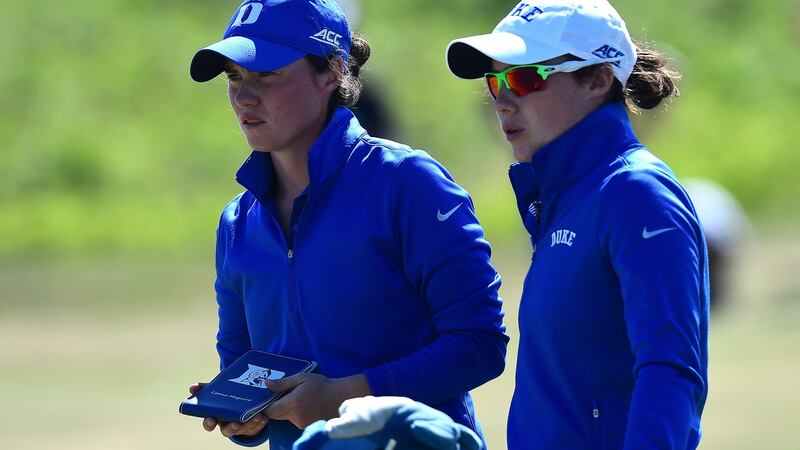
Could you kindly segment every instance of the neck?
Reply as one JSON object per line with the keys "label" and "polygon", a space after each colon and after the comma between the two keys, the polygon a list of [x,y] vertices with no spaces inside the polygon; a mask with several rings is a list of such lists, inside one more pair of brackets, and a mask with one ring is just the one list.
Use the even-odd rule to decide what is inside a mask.
{"label": "neck", "polygon": [[296,198],[309,185],[308,158],[308,151],[303,152],[272,152],[272,157],[273,167],[275,175],[276,184],[275,196],[279,199],[287,198],[292,199]]}
{"label": "neck", "polygon": [[308,127],[290,147],[281,151],[271,151],[272,160],[276,178],[276,197],[295,199],[309,184],[308,155],[313,145],[324,131],[330,118],[331,110],[327,114],[321,115],[317,121]]}
{"label": "neck", "polygon": [[583,105],[583,107],[578,106],[575,111],[569,119],[565,121],[558,133],[548,141],[532,149],[526,159],[519,159],[519,161],[526,162],[531,162],[536,153],[540,150],[558,139],[595,111],[605,105],[599,100],[594,100]]}

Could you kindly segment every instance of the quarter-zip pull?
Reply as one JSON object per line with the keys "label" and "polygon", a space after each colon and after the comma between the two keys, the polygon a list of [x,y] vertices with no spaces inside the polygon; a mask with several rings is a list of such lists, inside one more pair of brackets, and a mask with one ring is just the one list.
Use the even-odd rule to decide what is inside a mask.
{"label": "quarter-zip pull", "polygon": [[594,408],[592,412],[593,416],[595,419],[599,418],[600,414],[599,408]]}
{"label": "quarter-zip pull", "polygon": [[288,271],[288,282],[289,294],[290,310],[296,310],[298,306],[298,303],[296,287],[296,279],[295,270],[294,253],[293,249],[289,248],[287,252],[288,260],[287,259]]}

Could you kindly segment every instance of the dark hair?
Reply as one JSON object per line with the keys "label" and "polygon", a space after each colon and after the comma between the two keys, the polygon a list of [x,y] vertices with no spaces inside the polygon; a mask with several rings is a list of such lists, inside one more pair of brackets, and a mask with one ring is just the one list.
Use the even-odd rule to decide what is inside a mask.
{"label": "dark hair", "polygon": [[[633,42],[636,49],[637,59],[632,72],[624,89],[619,80],[615,78],[606,103],[623,101],[629,109],[635,112],[639,109],[652,109],[659,105],[664,99],[680,95],[676,83],[681,74],[667,65],[667,58],[655,50],[637,42]],[[580,80],[591,77],[602,64],[586,67],[578,70],[573,74]]]}
{"label": "dark hair", "polygon": [[333,53],[326,57],[322,57],[314,55],[307,55],[306,57],[314,70],[318,73],[322,73],[328,70],[334,71],[339,77],[341,81],[340,86],[332,93],[330,105],[333,107],[339,106],[352,107],[357,103],[362,89],[362,81],[360,75],[361,67],[366,63],[370,56],[371,50],[369,43],[362,36],[353,34],[347,72],[342,72],[338,65],[332,63],[337,54]]}

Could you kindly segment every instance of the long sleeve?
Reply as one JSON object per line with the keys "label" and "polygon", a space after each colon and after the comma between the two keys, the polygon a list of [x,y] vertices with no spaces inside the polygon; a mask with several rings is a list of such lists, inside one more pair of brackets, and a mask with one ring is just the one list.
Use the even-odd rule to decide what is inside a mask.
{"label": "long sleeve", "polygon": [[507,337],[504,333],[502,302],[498,294],[501,279],[490,264],[490,247],[475,216],[473,204],[467,193],[457,185],[446,171],[424,152],[414,151],[401,161],[396,169],[390,195],[396,227],[394,231],[397,245],[401,250],[405,275],[426,300],[433,316],[436,338],[413,354],[364,371],[375,395],[394,395],[405,396],[427,403],[434,403],[452,399],[500,375],[504,369]]}
{"label": "long sleeve", "polygon": [[[216,344],[222,370],[251,348],[244,306],[241,295],[237,293],[237,289],[226,273],[225,269],[226,251],[228,247],[228,238],[232,222],[226,220],[226,216],[230,211],[235,202],[231,202],[224,210],[217,233],[216,256],[216,279],[214,284],[218,306],[219,325]],[[230,437],[231,441],[241,446],[252,447],[260,445],[267,441],[269,436],[269,428],[265,427],[260,433],[252,437],[236,436]]]}
{"label": "long sleeve", "polygon": [[216,279],[214,284],[218,306],[218,315],[219,323],[216,346],[220,359],[220,365],[222,370],[251,348],[243,300],[238,290],[226,272],[225,264],[228,245],[228,238],[233,223],[225,217],[230,214],[235,202],[231,202],[224,210],[217,232],[216,255]]}
{"label": "long sleeve", "polygon": [[665,449],[683,450],[694,447],[699,439],[699,419],[707,392],[707,354],[708,286],[706,252],[703,235],[690,202],[684,191],[672,179],[654,171],[640,172],[618,173],[606,188],[606,200],[599,210],[598,233],[618,277],[623,297],[625,323],[635,361],[633,370],[635,382],[628,417],[623,449]]}

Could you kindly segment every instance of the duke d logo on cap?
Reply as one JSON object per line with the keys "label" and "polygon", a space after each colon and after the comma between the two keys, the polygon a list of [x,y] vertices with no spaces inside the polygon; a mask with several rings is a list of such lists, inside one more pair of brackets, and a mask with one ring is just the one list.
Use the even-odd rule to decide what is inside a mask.
{"label": "duke d logo on cap", "polygon": [[235,19],[231,25],[231,28],[243,25],[256,23],[260,14],[263,9],[263,4],[259,3],[246,3],[241,6]]}
{"label": "duke d logo on cap", "polygon": [[190,72],[193,79],[200,82],[207,81],[221,74],[228,59],[249,70],[264,72],[276,70],[310,54],[322,57],[335,53],[348,63],[352,34],[344,14],[334,0],[245,0],[234,13],[224,34],[224,39],[197,52],[192,60]]}

